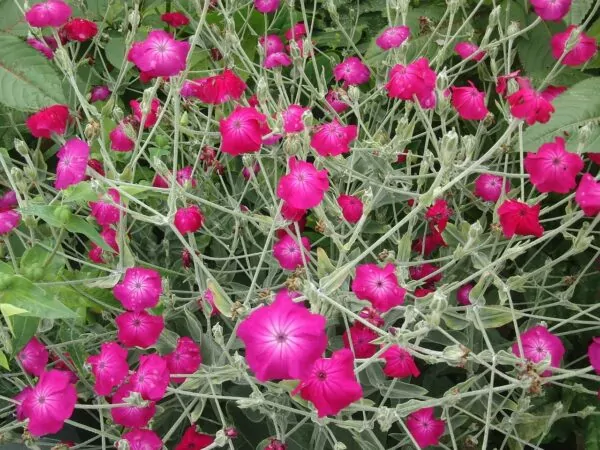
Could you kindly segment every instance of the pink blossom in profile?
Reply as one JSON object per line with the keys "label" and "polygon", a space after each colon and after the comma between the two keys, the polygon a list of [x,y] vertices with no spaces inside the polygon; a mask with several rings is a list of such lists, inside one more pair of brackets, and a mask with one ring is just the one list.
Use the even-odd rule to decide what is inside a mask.
{"label": "pink blossom in profile", "polygon": [[591,174],[587,173],[583,175],[575,194],[575,201],[584,212],[586,216],[595,216],[600,213],[600,183]]}
{"label": "pink blossom in profile", "polygon": [[278,53],[284,52],[285,48],[284,43],[278,35],[274,34],[259,37],[259,44],[263,47],[266,57],[267,57],[273,54]]}
{"label": "pink blossom in profile", "polygon": [[531,86],[529,82],[526,78],[519,77],[520,70],[518,70],[505,75],[497,77],[496,88],[496,93],[500,95],[505,95],[508,90],[508,81],[515,78],[518,84],[521,88],[525,87],[530,88]]}
{"label": "pink blossom in profile", "polygon": [[370,80],[370,69],[357,57],[352,56],[345,59],[334,67],[333,71],[334,77],[336,81],[344,81],[344,86],[365,84]]}
{"label": "pink blossom in profile", "polygon": [[[142,428],[146,426],[155,414],[156,410],[155,402],[149,400],[146,406],[126,406],[114,407],[110,409],[112,418],[115,424],[130,428]],[[125,399],[136,393],[131,384],[122,384],[111,398],[111,404],[121,404],[126,403]]]}
{"label": "pink blossom in profile", "polygon": [[414,293],[412,294],[417,298],[423,298],[436,291],[434,290],[436,289],[419,287],[420,288],[415,289]]}
{"label": "pink blossom in profile", "polygon": [[552,104],[539,92],[527,86],[523,86],[517,91],[507,97],[510,107],[510,111],[513,116],[517,118],[524,119],[528,125],[532,125],[537,122],[541,123],[545,123],[549,121],[552,114],[555,110]]}
{"label": "pink blossom in profile", "polygon": [[42,373],[37,383],[22,401],[21,409],[22,415],[28,419],[27,430],[34,436],[41,436],[56,433],[61,430],[66,420],[70,418],[73,413],[77,398],[77,394],[68,372],[59,370],[51,370]]}
{"label": "pink blossom in profile", "polygon": [[194,168],[191,166],[185,166],[177,171],[176,176],[177,183],[183,187],[187,182],[193,187],[197,187],[197,181],[193,177],[193,172]]}
{"label": "pink blossom in profile", "polygon": [[271,13],[275,12],[278,8],[280,4],[280,0],[254,0],[254,5],[256,9],[260,12],[265,14],[267,13]]}
{"label": "pink blossom in profile", "polygon": [[109,188],[107,192],[108,195],[103,197],[105,199],[94,202],[90,202],[89,204],[91,211],[91,215],[100,226],[104,226],[118,223],[120,219],[120,211],[117,205],[120,205],[120,196],[118,191],[113,188]]}
{"label": "pink blossom in profile", "polygon": [[429,263],[425,263],[417,266],[413,266],[409,268],[409,273],[412,280],[423,280],[429,283],[435,283],[441,281],[442,277],[442,273],[433,274],[439,270],[439,267]]}
{"label": "pink blossom in profile", "polygon": [[59,27],[66,23],[72,13],[71,7],[68,4],[61,0],[47,0],[47,1],[35,4],[25,13],[25,19],[31,26],[40,28],[45,27]]}
{"label": "pink blossom in profile", "polygon": [[181,234],[194,233],[202,227],[204,221],[204,217],[199,207],[193,204],[192,206],[178,209],[175,214],[174,220],[174,224],[176,228]]}
{"label": "pink blossom in profile", "polygon": [[294,395],[299,392],[302,398],[311,402],[317,410],[318,418],[337,414],[352,403],[361,399],[363,395],[362,387],[358,381],[354,372],[354,359],[351,351],[346,348],[333,352],[331,358],[320,358],[316,360],[307,374],[300,379],[300,383],[292,393]]}
{"label": "pink blossom in profile", "polygon": [[140,71],[151,77],[166,77],[175,76],[185,69],[187,56],[190,49],[190,42],[175,40],[172,35],[162,30],[153,30],[148,35],[146,39],[142,41],[135,42],[129,51],[127,59],[136,65]]}
{"label": "pink blossom in profile", "polygon": [[489,112],[485,103],[485,92],[480,91],[469,81],[470,86],[457,87],[451,86],[452,97],[451,100],[452,105],[456,110],[461,118],[467,120],[483,120]]}
{"label": "pink blossom in profile", "polygon": [[[199,305],[202,307],[201,305],[203,302],[208,303],[211,317],[212,316],[216,316],[219,312],[219,310],[214,300],[214,296],[213,292],[209,289],[206,289],[203,294],[201,298],[198,301]],[[173,373],[177,373],[172,370],[171,372]]]}
{"label": "pink blossom in profile", "polygon": [[354,356],[357,358],[369,358],[377,352],[378,348],[377,344],[372,344],[371,342],[379,337],[376,332],[359,322],[355,322],[343,335],[342,337],[345,348],[353,350]]}
{"label": "pink blossom in profile", "polygon": [[551,102],[561,94],[567,90],[567,87],[563,86],[556,86],[550,85],[544,89],[541,93],[542,97],[548,101]]}
{"label": "pink blossom in profile", "polygon": [[[129,450],[161,450],[164,444],[158,435],[154,431],[147,429],[134,429],[122,435],[122,439],[127,441]],[[195,450],[194,448],[189,450]]]}
{"label": "pink blossom in profile", "polygon": [[570,9],[572,0],[530,0],[536,14],[542,19],[546,21],[558,21],[565,17],[569,10]]}
{"label": "pink blossom in profile", "polygon": [[305,127],[302,119],[305,112],[310,110],[310,108],[295,104],[290,104],[286,110],[282,112],[283,126],[285,132],[289,134],[294,133],[302,132]]}
{"label": "pink blossom in profile", "polygon": [[[116,230],[107,226],[106,226],[101,229],[100,235],[105,243],[113,249],[115,254],[119,254],[119,247],[116,238]],[[91,247],[89,254],[90,259],[94,262],[101,264],[105,263],[104,256],[104,252],[103,248],[99,246],[92,242]]]}
{"label": "pink blossom in profile", "polygon": [[186,429],[180,442],[176,445],[174,450],[200,450],[205,448],[211,445],[215,441],[214,437],[206,434],[201,433],[196,430],[196,426],[192,425]]}
{"label": "pink blossom in profile", "polygon": [[442,232],[446,227],[448,221],[453,212],[448,206],[447,202],[443,199],[437,199],[433,204],[427,208],[425,215],[425,219],[432,225],[436,227],[438,231]]}
{"label": "pink blossom in profile", "polygon": [[[171,375],[178,374],[193,374],[199,367],[202,362],[202,358],[199,345],[189,337],[180,337],[177,342],[176,350],[164,357],[166,361],[168,369]],[[187,377],[172,377],[171,380],[177,383],[181,383],[185,381]],[[216,306],[212,308],[213,312],[217,312]],[[212,292],[208,290],[207,291],[212,297]]]}
{"label": "pink blossom in profile", "polygon": [[503,192],[506,194],[512,188],[508,178],[503,179],[503,177],[491,174],[481,174],[475,181],[475,185],[474,194],[478,197],[487,202],[497,202]]}
{"label": "pink blossom in profile", "polygon": [[105,100],[111,95],[112,91],[105,85],[101,85],[97,86],[94,86],[91,91],[90,94],[90,102],[93,103],[99,101],[103,101]]}
{"label": "pink blossom in profile", "polygon": [[6,211],[0,211],[0,235],[4,235],[9,233],[13,230],[18,227],[21,221],[21,216],[19,212],[12,210]]}
{"label": "pink blossom in profile", "polygon": [[244,343],[246,350],[246,361],[258,380],[262,382],[277,379],[298,379],[307,374],[315,360],[321,356],[327,346],[326,323],[325,317],[311,313],[302,303],[294,303],[288,291],[283,290],[277,294],[274,302],[270,305],[257,308],[241,323],[237,331],[237,335]]}
{"label": "pink blossom in profile", "polygon": [[131,267],[126,270],[124,279],[113,288],[113,294],[122,304],[124,308],[130,311],[139,312],[157,305],[162,291],[162,280],[160,275],[156,270],[139,267]]}
{"label": "pink blossom in profile", "polygon": [[600,153],[587,153],[587,157],[594,163],[598,165],[600,165]]}
{"label": "pink blossom in profile", "polygon": [[396,344],[392,344],[381,356],[385,361],[385,365],[383,371],[386,376],[397,378],[416,377],[420,377],[420,372],[416,364],[412,355],[406,350]]}
{"label": "pink blossom in profile", "polygon": [[345,194],[341,194],[336,201],[342,210],[342,214],[345,220],[349,223],[353,224],[359,221],[363,214],[363,209],[364,209],[362,200],[359,197]]}
{"label": "pink blossom in profile", "polygon": [[259,151],[262,144],[262,137],[269,132],[266,122],[266,116],[260,113],[254,108],[237,106],[231,114],[226,118],[220,120],[221,150],[224,152],[234,156],[246,153],[250,153]]}
{"label": "pink blossom in profile", "polygon": [[65,143],[60,149],[57,154],[58,162],[56,169],[56,179],[54,183],[54,187],[60,190],[65,189],[84,180],[91,147],[84,141],[77,138],[72,138]]}
{"label": "pink blossom in profile", "polygon": [[457,302],[459,305],[466,306],[471,305],[470,296],[469,298],[470,293],[474,286],[472,283],[468,283],[463,285],[458,289],[457,294]]}
{"label": "pink blossom in profile", "polygon": [[423,108],[428,109],[435,106],[435,89],[437,77],[436,73],[430,68],[428,59],[423,57],[416,60],[406,66],[399,64],[395,65],[391,70],[389,76],[389,80],[385,87],[390,98],[396,98],[404,100],[414,100],[415,96]]}
{"label": "pink blossom in profile", "polygon": [[329,188],[328,174],[327,170],[317,170],[312,163],[302,161],[298,161],[295,157],[291,157],[288,161],[290,170],[288,174],[281,177],[277,187],[277,196],[282,199],[290,206],[296,209],[301,209],[305,210],[316,206],[320,204],[324,197],[325,193]]}
{"label": "pink blossom in profile", "polygon": [[410,433],[414,439],[421,448],[439,444],[439,438],[443,435],[445,428],[445,421],[435,418],[434,413],[434,408],[424,408],[410,414],[406,421],[406,425]]}
{"label": "pink blossom in profile", "polygon": [[15,410],[15,416],[18,421],[24,421],[27,419],[24,414],[23,407],[23,402],[32,391],[34,389],[30,386],[26,386],[22,391],[15,395],[13,399],[17,402]]}
{"label": "pink blossom in profile", "polygon": [[128,354],[127,350],[123,348],[116,342],[103,342],[100,347],[100,354],[89,356],[87,362],[91,367],[92,373],[95,377],[94,392],[100,396],[107,396],[111,394],[112,390],[120,385],[124,382],[129,373],[129,368],[127,360]]}
{"label": "pink blossom in profile", "polygon": [[295,208],[288,203],[287,202],[283,202],[281,210],[281,214],[284,219],[294,222],[298,222],[305,218],[307,210],[303,208]]}
{"label": "pink blossom in profile", "polygon": [[243,167],[241,172],[243,177],[247,181],[254,177],[256,174],[260,172],[260,166],[257,162],[253,164],[251,168],[247,167]]}
{"label": "pink blossom in profile", "polygon": [[376,45],[382,49],[387,50],[401,46],[410,36],[410,28],[406,26],[393,26],[384,30],[376,39]]}
{"label": "pink blossom in profile", "polygon": [[359,299],[370,301],[375,308],[381,312],[385,312],[396,306],[403,305],[406,290],[399,286],[395,271],[395,266],[391,263],[382,268],[374,264],[365,264],[359,265],[356,269],[356,275],[352,282],[351,289]]}
{"label": "pink blossom in profile", "polygon": [[65,134],[69,118],[69,110],[67,105],[53,105],[44,108],[29,117],[26,121],[26,125],[32,135],[38,138],[51,138],[52,134],[63,135]]}
{"label": "pink blossom in profile", "polygon": [[44,42],[34,38],[28,38],[26,41],[29,45],[40,53],[44,56],[49,60],[52,60],[54,56],[54,50],[48,45]]}
{"label": "pink blossom in profile", "polygon": [[125,130],[126,123],[121,121],[109,134],[109,139],[111,143],[111,149],[116,151],[123,152],[127,152],[131,151],[135,147],[135,143],[127,134]]}
{"label": "pink blossom in profile", "polygon": [[484,57],[486,53],[485,51],[481,51],[477,45],[473,43],[464,41],[456,44],[454,49],[457,54],[464,60],[468,58],[477,61],[481,61]]}
{"label": "pink blossom in profile", "polygon": [[156,343],[164,327],[164,320],[162,316],[152,315],[144,311],[138,312],[128,311],[117,316],[115,320],[118,332],[117,335],[119,341],[127,347],[133,347],[148,348]]}
{"label": "pink blossom in profile", "polygon": [[189,18],[184,14],[180,12],[176,11],[174,12],[169,12],[161,14],[161,20],[166,23],[173,28],[177,28],[185,26],[189,24],[190,22]]}
{"label": "pink blossom in profile", "polygon": [[93,38],[98,33],[98,28],[95,22],[81,18],[73,18],[66,23],[60,30],[60,34],[65,37],[69,41],[85,42]]}
{"label": "pink blossom in profile", "polygon": [[543,227],[539,222],[539,217],[540,205],[538,204],[531,206],[517,200],[510,200],[506,199],[498,209],[499,218],[503,233],[506,238],[510,238],[515,235],[526,236],[532,235],[536,237],[541,237],[544,231]]}
{"label": "pink blossom in profile", "polygon": [[[576,39],[573,47],[564,56],[561,63],[568,66],[578,66],[583,64],[592,59],[597,52],[597,43],[596,39],[581,32]],[[553,36],[550,43],[552,50],[552,56],[558,61],[566,50],[567,42],[570,38],[572,34],[577,27],[571,24],[564,32],[558,33]]]}
{"label": "pink blossom in profile", "polygon": [[333,90],[329,90],[325,98],[327,102],[332,108],[336,113],[341,114],[350,107],[349,105],[340,99],[339,93]]}
{"label": "pink blossom in profile", "polygon": [[299,267],[304,266],[304,261],[308,262],[310,258],[310,240],[306,237],[302,237],[301,241],[303,249],[301,249],[295,237],[291,236],[286,233],[273,245],[273,255],[283,269],[292,271]]}
{"label": "pink blossom in profile", "polygon": [[140,363],[138,368],[129,379],[133,390],[137,392],[146,400],[158,401],[164,397],[169,382],[170,376],[166,360],[157,354],[140,355]]}
{"label": "pink blossom in profile", "polygon": [[447,247],[447,244],[443,238],[442,233],[439,232],[435,225],[431,227],[431,232],[420,238],[414,241],[412,249],[418,253],[423,253],[423,255],[428,256],[436,250],[441,247]]}
{"label": "pink blossom in profile", "polygon": [[232,100],[238,100],[243,94],[247,86],[245,82],[230,69],[224,69],[223,73],[209,77],[197,79],[186,83],[190,83],[189,88],[189,95],[194,96],[204,103],[217,105]]}
{"label": "pink blossom in profile", "polygon": [[0,211],[6,211],[14,209],[18,206],[17,196],[15,191],[11,190],[4,193],[0,198]]}
{"label": "pink blossom in profile", "polygon": [[276,67],[286,67],[292,65],[292,59],[287,53],[283,52],[275,52],[277,53],[272,53],[266,57],[264,61],[263,66],[268,69],[272,69]]}
{"label": "pink blossom in profile", "polygon": [[584,164],[582,158],[577,153],[566,152],[564,139],[557,137],[553,143],[546,143],[539,147],[538,151],[528,153],[524,163],[524,168],[530,177],[530,181],[536,188],[540,192],[569,193],[576,185],[576,176],[583,168]]}
{"label": "pink blossom in profile", "polygon": [[[551,367],[558,368],[565,353],[565,348],[560,338],[550,333],[546,327],[539,325],[531,328],[520,334],[520,339],[522,344],[523,352],[525,359],[534,363],[538,363],[549,357]],[[519,347],[518,342],[515,342],[512,347],[513,354],[518,357],[522,357]],[[545,370],[541,376],[549,376],[553,372],[550,370]]]}
{"label": "pink blossom in profile", "polygon": [[593,337],[591,342],[588,348],[588,357],[591,365],[597,374],[600,375],[600,337]]}
{"label": "pink blossom in profile", "polygon": [[49,353],[45,346],[35,337],[32,337],[19,353],[18,352],[17,358],[20,362],[25,372],[39,377],[44,371],[46,365],[47,365],[49,357]]}
{"label": "pink blossom in profile", "polygon": [[357,125],[343,125],[336,118],[332,122],[319,125],[315,127],[310,145],[314,149],[322,156],[337,156],[350,151],[350,144],[357,138],[358,130]]}
{"label": "pink blossom in profile", "polygon": [[136,100],[130,100],[130,106],[132,109],[135,120],[139,123],[144,123],[144,128],[150,128],[155,125],[158,119],[158,115],[160,108],[160,101],[154,97],[151,102],[149,111],[143,111],[142,106],[140,102]]}
{"label": "pink blossom in profile", "polygon": [[307,35],[307,31],[306,26],[304,22],[298,22],[287,30],[284,35],[288,41],[300,39]]}

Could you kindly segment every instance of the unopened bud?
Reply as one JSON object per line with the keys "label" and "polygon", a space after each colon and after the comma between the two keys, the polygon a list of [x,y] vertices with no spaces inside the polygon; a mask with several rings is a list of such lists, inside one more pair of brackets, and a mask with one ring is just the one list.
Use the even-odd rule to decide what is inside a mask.
{"label": "unopened bud", "polygon": [[509,25],[507,29],[507,32],[508,36],[511,36],[517,33],[520,29],[521,28],[519,23],[514,21],[512,21]]}
{"label": "unopened bud", "polygon": [[99,135],[100,131],[100,125],[98,121],[92,120],[87,124],[84,130],[84,134],[87,140],[92,140]]}
{"label": "unopened bud", "polygon": [[19,139],[14,139],[14,146],[18,153],[23,156],[27,156],[29,153],[29,149],[26,143],[23,141]]}

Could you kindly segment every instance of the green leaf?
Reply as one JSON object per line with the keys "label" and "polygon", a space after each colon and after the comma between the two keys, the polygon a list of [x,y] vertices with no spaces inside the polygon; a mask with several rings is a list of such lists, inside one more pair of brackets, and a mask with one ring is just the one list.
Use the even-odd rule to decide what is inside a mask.
{"label": "green leaf", "polygon": [[20,111],[37,110],[43,107],[59,103],[66,103],[66,99],[62,89],[61,79],[50,62],[43,56],[31,47],[19,37],[4,34],[0,34],[0,103]]}
{"label": "green leaf", "polygon": [[0,366],[5,369],[8,370],[9,370],[9,366],[8,361],[4,352],[0,351]]}
{"label": "green leaf", "polygon": [[585,434],[585,450],[600,450],[600,416],[594,415],[596,416],[590,416],[586,419]]}
{"label": "green leaf", "polygon": [[20,36],[26,36],[29,27],[25,21],[22,11],[19,8],[17,3],[13,0],[0,0],[0,10],[2,13],[0,16],[0,31],[9,34]]}
{"label": "green leaf", "polygon": [[[550,71],[556,62],[551,53],[550,41],[553,35],[558,32],[563,31],[565,26],[550,22],[542,22],[517,41],[517,49],[519,58],[527,74],[536,80],[544,78]],[[528,17],[528,23],[531,24],[538,16],[532,12]]]}
{"label": "green leaf", "polygon": [[13,334],[12,349],[13,354],[18,353],[36,333],[41,318],[22,315],[16,315],[11,317],[7,322],[9,322],[12,334]]}
{"label": "green leaf", "polygon": [[219,312],[223,315],[227,317],[232,317],[232,303],[230,299],[226,296],[221,288],[217,283],[210,279],[207,284],[209,290],[212,292],[213,296],[214,302]]}
{"label": "green leaf", "polygon": [[77,184],[70,187],[63,191],[63,201],[66,203],[76,203],[81,205],[85,204],[89,201],[94,201],[98,199],[98,194],[92,190],[90,182],[81,182]]}
{"label": "green leaf", "polygon": [[587,14],[595,0],[575,0],[572,4],[569,12],[566,18],[566,22],[572,25],[579,25],[583,20]]}
{"label": "green leaf", "polygon": [[335,271],[335,268],[331,262],[325,250],[319,247],[317,250],[317,272],[319,277],[321,278]]}
{"label": "green leaf", "polygon": [[479,315],[484,328],[498,328],[512,321],[514,316],[517,320],[522,315],[517,311],[506,307],[498,306],[486,306],[480,308]]}
{"label": "green leaf", "polygon": [[424,397],[428,392],[428,390],[422,387],[412,384],[402,382],[395,380],[389,385],[383,385],[379,387],[381,395],[387,395],[388,398],[397,399],[406,399]]}
{"label": "green leaf", "polygon": [[125,58],[125,53],[126,49],[125,40],[120,33],[115,32],[110,34],[110,39],[108,43],[104,46],[105,53],[109,63],[115,67],[120,68]]}

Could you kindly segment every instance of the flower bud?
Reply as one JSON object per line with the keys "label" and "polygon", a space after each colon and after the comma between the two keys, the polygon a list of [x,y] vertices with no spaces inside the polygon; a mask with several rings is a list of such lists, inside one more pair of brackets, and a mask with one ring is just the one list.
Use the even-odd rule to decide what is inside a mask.
{"label": "flower bud", "polygon": [[579,127],[577,139],[580,144],[584,145],[588,143],[593,131],[595,127],[590,123],[588,123],[580,128]]}
{"label": "flower bud", "polygon": [[129,13],[128,17],[128,21],[132,28],[136,29],[140,21],[140,15],[137,6]]}
{"label": "flower bud", "polygon": [[501,11],[501,6],[496,6],[491,12],[488,17],[488,21],[489,27],[494,27],[498,25],[499,23],[499,19]]}
{"label": "flower bud", "polygon": [[14,146],[18,153],[23,156],[27,156],[29,153],[29,149],[26,143],[23,141],[19,139],[14,139]]}
{"label": "flower bud", "polygon": [[86,126],[84,130],[84,134],[87,140],[92,140],[99,135],[100,131],[100,126],[99,122],[95,120],[91,120],[90,122],[86,124]]}
{"label": "flower bud", "polygon": [[222,346],[224,343],[223,333],[223,329],[221,325],[217,322],[212,328],[212,332],[214,339],[216,343]]}
{"label": "flower bud", "polygon": [[124,113],[123,111],[119,106],[115,106],[112,110],[112,116],[116,123],[123,121]]}
{"label": "flower bud", "polygon": [[517,33],[520,29],[520,25],[518,22],[514,21],[512,21],[509,25],[507,29],[507,32],[508,36],[511,36]]}

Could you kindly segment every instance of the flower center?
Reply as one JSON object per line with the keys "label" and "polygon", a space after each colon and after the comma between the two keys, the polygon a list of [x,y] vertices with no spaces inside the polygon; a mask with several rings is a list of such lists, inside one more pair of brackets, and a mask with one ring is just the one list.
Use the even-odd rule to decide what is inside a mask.
{"label": "flower center", "polygon": [[285,333],[281,332],[280,332],[276,334],[275,339],[278,343],[282,344],[286,342],[288,337]]}
{"label": "flower center", "polygon": [[41,405],[45,404],[46,398],[45,396],[41,395],[39,396],[38,397],[38,403]]}
{"label": "flower center", "polygon": [[132,324],[133,324],[134,327],[138,327],[141,326],[141,320],[139,319],[135,319]]}
{"label": "flower center", "polygon": [[327,379],[327,375],[325,371],[321,370],[317,372],[317,378],[321,381],[325,381]]}

